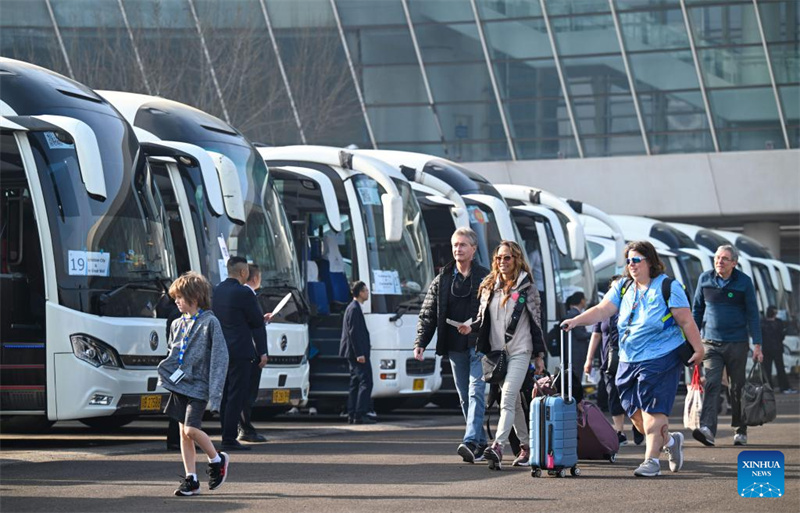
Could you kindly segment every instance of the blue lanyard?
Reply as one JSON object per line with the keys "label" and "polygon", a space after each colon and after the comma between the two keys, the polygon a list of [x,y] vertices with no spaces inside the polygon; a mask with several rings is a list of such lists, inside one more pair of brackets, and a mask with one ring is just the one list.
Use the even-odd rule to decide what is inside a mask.
{"label": "blue lanyard", "polygon": [[638,287],[635,281],[633,283],[635,293],[634,300],[629,317],[628,317],[626,329],[622,337],[619,342],[621,343],[625,341],[630,333],[631,325],[637,308],[639,303],[640,298],[644,299],[652,284],[653,281],[652,278],[645,292],[639,297],[638,291]]}
{"label": "blue lanyard", "polygon": [[193,326],[198,317],[203,311],[201,308],[195,315],[190,318],[184,315],[182,318],[182,322],[181,329],[179,336],[181,339],[181,347],[179,352],[178,361],[179,367],[182,366],[186,349],[188,345],[189,334],[189,330],[187,328],[188,322],[191,321]]}

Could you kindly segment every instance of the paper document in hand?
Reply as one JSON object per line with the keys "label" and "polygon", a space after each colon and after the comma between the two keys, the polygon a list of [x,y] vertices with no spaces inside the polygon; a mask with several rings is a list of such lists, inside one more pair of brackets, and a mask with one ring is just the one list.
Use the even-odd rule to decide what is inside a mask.
{"label": "paper document in hand", "polygon": [[291,292],[286,294],[276,306],[272,311],[272,315],[273,317],[277,315],[280,311],[288,302],[291,298],[292,295]]}
{"label": "paper document in hand", "polygon": [[446,319],[446,323],[457,328],[461,326],[471,326],[476,321],[474,321],[470,318],[465,321],[461,322],[452,320],[453,319]]}

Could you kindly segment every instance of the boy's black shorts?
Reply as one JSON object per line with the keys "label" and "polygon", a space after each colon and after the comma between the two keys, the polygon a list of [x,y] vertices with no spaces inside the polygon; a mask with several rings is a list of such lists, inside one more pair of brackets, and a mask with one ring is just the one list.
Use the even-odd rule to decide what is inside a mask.
{"label": "boy's black shorts", "polygon": [[171,392],[164,411],[166,415],[180,423],[193,428],[202,429],[202,420],[207,405],[207,401],[192,398],[179,393]]}

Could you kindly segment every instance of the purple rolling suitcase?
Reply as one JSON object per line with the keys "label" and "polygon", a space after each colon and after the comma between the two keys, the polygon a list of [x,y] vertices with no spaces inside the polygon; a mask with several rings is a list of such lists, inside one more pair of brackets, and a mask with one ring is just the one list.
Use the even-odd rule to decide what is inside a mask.
{"label": "purple rolling suitcase", "polygon": [[[568,469],[573,476],[581,475],[577,464],[578,460],[577,449],[577,411],[576,402],[572,396],[572,379],[569,379],[569,394],[565,395],[566,388],[564,381],[566,373],[572,371],[572,334],[570,331],[568,345],[570,363],[568,370],[564,369],[563,355],[560,365],[561,383],[561,396],[540,396],[533,399],[530,410],[530,446],[531,454],[530,461],[532,477],[540,477],[543,469],[551,475],[565,476]],[[561,335],[561,354],[564,355],[564,334],[562,330]]]}
{"label": "purple rolling suitcase", "polygon": [[580,405],[583,412],[578,414],[578,457],[582,460],[608,460],[613,464],[616,460],[616,455],[619,450],[619,442],[618,435],[601,410],[593,403],[583,400]]}

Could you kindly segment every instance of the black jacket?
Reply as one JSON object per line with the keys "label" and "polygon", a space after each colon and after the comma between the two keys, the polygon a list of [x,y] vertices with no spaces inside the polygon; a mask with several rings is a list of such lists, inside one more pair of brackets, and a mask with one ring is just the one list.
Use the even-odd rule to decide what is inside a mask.
{"label": "black jacket", "polygon": [[[441,334],[446,332],[446,315],[455,264],[452,260],[449,264],[445,265],[431,283],[420,311],[417,326],[417,334],[414,346],[426,348],[437,331],[441,336],[437,338],[436,355],[447,355],[447,342],[442,340]],[[480,303],[477,293],[479,285],[488,274],[489,270],[473,261],[471,271],[474,285],[473,296],[470,303],[471,318],[476,321]],[[468,337],[468,347],[475,347],[477,339],[477,330],[473,329],[472,333]]]}
{"label": "black jacket", "polygon": [[361,356],[369,357],[370,353],[370,337],[360,303],[354,299],[347,307],[345,311],[339,352],[339,356],[350,360],[354,360]]}
{"label": "black jacket", "polygon": [[267,353],[267,340],[263,317],[261,310],[253,291],[232,278],[228,278],[214,288],[212,309],[220,323],[227,345],[230,360],[241,359],[255,359]]}

